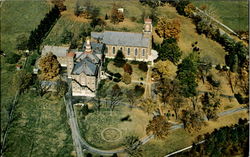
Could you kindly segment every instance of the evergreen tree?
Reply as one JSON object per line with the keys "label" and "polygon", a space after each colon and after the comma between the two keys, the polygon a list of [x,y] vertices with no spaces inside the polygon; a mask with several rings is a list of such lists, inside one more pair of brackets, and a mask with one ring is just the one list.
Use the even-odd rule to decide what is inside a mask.
{"label": "evergreen tree", "polygon": [[118,67],[123,67],[126,62],[125,58],[122,51],[120,50],[118,50],[116,55],[114,59],[114,65]]}

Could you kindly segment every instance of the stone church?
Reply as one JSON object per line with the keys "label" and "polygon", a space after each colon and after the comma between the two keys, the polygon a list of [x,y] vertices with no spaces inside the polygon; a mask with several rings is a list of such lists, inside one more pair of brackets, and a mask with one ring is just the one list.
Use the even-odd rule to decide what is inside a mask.
{"label": "stone church", "polygon": [[151,57],[152,39],[152,20],[150,19],[145,19],[145,22],[144,27],[142,33],[128,32],[107,31],[101,32],[91,32],[91,35],[92,41],[103,43],[106,45],[106,50],[105,57],[109,58],[113,58],[115,57],[118,50],[122,51],[126,59],[130,60],[145,61],[152,61]]}
{"label": "stone church", "polygon": [[101,71],[102,67],[105,57],[110,58],[114,58],[118,50],[122,50],[123,53],[126,59],[130,60],[145,61],[153,61],[154,57],[153,58],[151,47],[152,49],[152,23],[151,19],[145,19],[144,27],[142,33],[122,32],[109,31],[99,32],[91,32],[91,41],[88,39],[84,44],[82,50],[71,50],[67,47],[53,46],[44,46],[42,50],[42,55],[45,55],[49,52],[51,52],[58,57],[57,58],[61,66],[67,68],[67,75],[70,80],[71,78],[72,92],[72,96],[83,96],[94,97],[100,81],[102,77],[104,72]]}

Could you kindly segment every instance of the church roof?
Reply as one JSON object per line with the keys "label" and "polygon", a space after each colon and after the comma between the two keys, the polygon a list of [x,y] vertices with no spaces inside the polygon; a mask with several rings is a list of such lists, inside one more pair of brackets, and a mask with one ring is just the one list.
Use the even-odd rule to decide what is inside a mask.
{"label": "church roof", "polygon": [[81,75],[79,74],[83,73],[90,76],[95,76],[97,71],[98,66],[94,63],[88,60],[88,59],[85,59],[81,60],[82,61],[76,63],[74,66],[72,73],[72,74],[77,75]]}
{"label": "church roof", "polygon": [[143,47],[148,47],[150,40],[150,38],[146,37],[143,36],[143,33],[124,32],[107,31],[105,31],[100,33],[98,32],[91,32],[91,37],[97,39],[98,39],[104,43],[108,45],[119,45],[126,46]]}

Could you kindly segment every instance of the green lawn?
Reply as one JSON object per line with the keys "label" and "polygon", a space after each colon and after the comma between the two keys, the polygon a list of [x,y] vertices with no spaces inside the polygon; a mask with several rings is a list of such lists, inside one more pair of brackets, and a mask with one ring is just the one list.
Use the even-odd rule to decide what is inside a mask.
{"label": "green lawn", "polygon": [[199,7],[203,5],[206,5],[214,10],[216,15],[216,16],[220,17],[217,19],[220,21],[231,28],[232,29],[236,31],[240,30],[247,31],[248,31],[248,1],[246,0],[227,0],[213,1],[215,0],[203,1],[193,0],[193,4]]}
{"label": "green lawn", "polygon": [[7,157],[36,156],[36,157],[53,156],[64,157],[62,156],[68,157],[73,150],[73,145],[71,137],[71,133],[67,121],[67,117],[64,103],[63,101],[53,97],[49,93],[42,97],[38,97],[34,95],[34,91],[31,91],[20,96],[19,100],[15,114],[17,118],[10,129],[8,137],[6,142],[11,146],[7,149],[6,156]]}
{"label": "green lawn", "polygon": [[44,17],[47,12],[49,12],[50,8],[46,1],[36,1],[26,0],[24,1],[4,1],[1,10],[1,49],[5,50],[8,54],[8,51],[14,51],[16,46],[16,39],[18,35],[23,34],[27,35],[28,38],[30,31],[37,27],[40,22]]}
{"label": "green lawn", "polygon": [[[117,106],[113,112],[109,111],[111,110],[103,104],[102,108],[101,108],[100,112],[96,112],[90,113],[83,119],[80,115],[80,111],[78,114],[78,119],[80,128],[81,126],[82,137],[86,139],[90,145],[103,149],[114,149],[116,148],[121,147],[125,137],[131,135],[136,135],[140,137],[142,137],[146,136],[145,129],[149,119],[152,117],[139,109],[131,109],[125,106]],[[104,136],[108,139],[112,139],[115,141],[105,141],[102,136],[102,132],[108,128],[116,128],[120,131],[113,134],[112,135],[110,131],[106,132],[107,136]],[[123,121],[123,123],[120,119],[125,117],[129,115],[131,120],[132,121]],[[116,137],[109,138],[109,136],[114,136]]]}

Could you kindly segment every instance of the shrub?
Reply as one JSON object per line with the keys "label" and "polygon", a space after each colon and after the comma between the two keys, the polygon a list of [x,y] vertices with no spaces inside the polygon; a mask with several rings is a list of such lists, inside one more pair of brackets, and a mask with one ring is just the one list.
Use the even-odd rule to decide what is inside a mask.
{"label": "shrub", "polygon": [[119,79],[123,76],[119,73],[115,73],[113,76]]}
{"label": "shrub", "polygon": [[185,13],[185,8],[190,2],[187,0],[181,0],[176,6],[176,8],[177,12],[181,15],[187,16],[186,11]]}
{"label": "shrub", "polygon": [[13,64],[18,62],[21,57],[21,56],[15,53],[10,52],[10,53],[7,54],[5,60],[6,58],[6,62],[10,64]]}
{"label": "shrub", "polygon": [[131,65],[127,63],[126,64],[125,63],[123,67],[124,71],[124,72],[128,73],[130,76],[132,74],[133,70]]}
{"label": "shrub", "polygon": [[145,91],[145,88],[139,85],[136,85],[134,89],[136,97],[137,95],[138,97],[143,95]]}
{"label": "shrub", "polygon": [[114,78],[113,81],[116,82],[120,82],[122,80],[118,78]]}
{"label": "shrub", "polygon": [[122,80],[125,84],[130,84],[131,82],[131,77],[129,73],[125,72],[123,75]]}
{"label": "shrub", "polygon": [[146,72],[148,71],[148,67],[146,62],[140,62],[138,67],[141,71]]}
{"label": "shrub", "polygon": [[212,86],[217,87],[221,86],[220,85],[220,81],[215,80],[213,76],[214,75],[209,75],[207,76],[207,80]]}
{"label": "shrub", "polygon": [[234,94],[235,97],[240,104],[248,104],[249,100],[249,98],[244,98],[239,92],[238,94]]}

